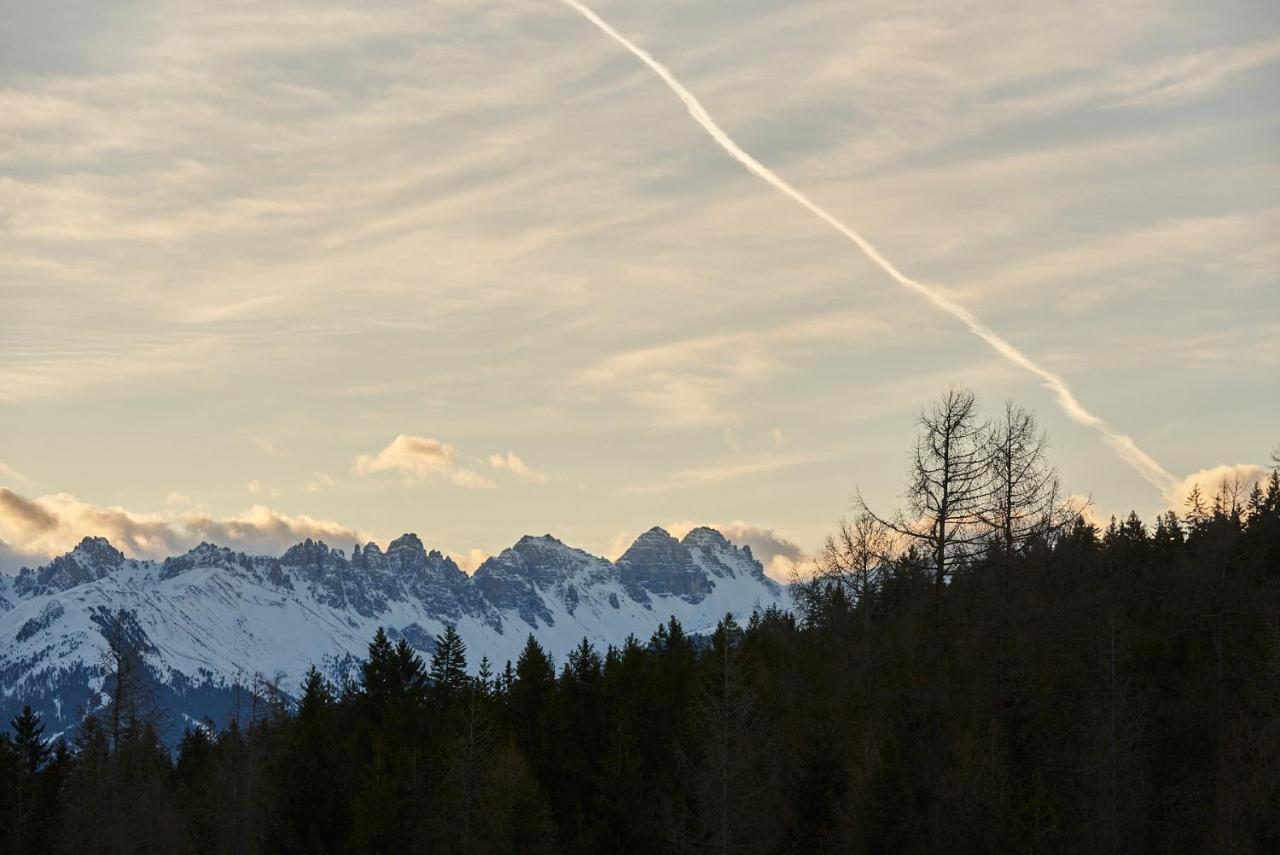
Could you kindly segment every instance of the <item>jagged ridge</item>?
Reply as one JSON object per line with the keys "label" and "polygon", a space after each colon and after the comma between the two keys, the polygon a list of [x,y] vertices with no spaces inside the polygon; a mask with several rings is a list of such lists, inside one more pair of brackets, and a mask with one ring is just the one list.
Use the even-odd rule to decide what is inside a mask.
{"label": "jagged ridge", "polygon": [[485,561],[470,577],[442,552],[427,549],[415,534],[404,534],[383,548],[373,543],[354,546],[349,559],[343,551],[308,538],[277,557],[250,555],[208,542],[160,562],[129,559],[102,538],[86,538],[74,549],[43,566],[0,578],[0,715],[9,717],[26,702],[38,708],[56,729],[68,726],[99,688],[104,628],[115,619],[128,620],[163,688],[177,728],[186,718],[223,718],[230,710],[230,687],[260,673],[294,689],[311,663],[338,679],[357,661],[378,625],[429,654],[434,636],[454,624],[467,643],[473,668],[484,655],[497,664],[515,657],[530,631],[558,658],[585,637],[598,644],[618,643],[630,633],[645,638],[658,623],[674,616],[694,632],[708,629],[727,612],[744,619],[752,610],[787,605],[784,588],[766,577],[748,547],[737,547],[711,528],[696,528],[679,541],[658,527],[645,532],[615,563],[569,546],[551,536],[527,537]]}

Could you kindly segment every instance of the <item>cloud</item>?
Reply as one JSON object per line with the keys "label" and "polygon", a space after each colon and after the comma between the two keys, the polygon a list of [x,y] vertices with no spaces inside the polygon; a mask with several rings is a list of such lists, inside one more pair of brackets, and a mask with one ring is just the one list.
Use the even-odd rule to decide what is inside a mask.
{"label": "cloud", "polygon": [[458,486],[474,489],[493,489],[497,487],[491,479],[459,466],[457,448],[433,438],[412,435],[400,434],[387,446],[374,455],[362,454],[355,459],[352,471],[359,475],[387,472],[398,473],[410,480],[421,480],[429,478],[442,478]]}
{"label": "cloud", "polygon": [[[934,335],[905,300],[881,298],[860,262],[717,157],[662,91],[556,5],[471,0],[354,10],[288,1],[257,6],[133,4],[28,38],[22,30],[47,15],[17,16],[11,82],[0,97],[0,278],[14,283],[15,308],[0,342],[0,404],[35,401],[29,422],[56,449],[79,421],[39,401],[127,395],[135,411],[208,411],[182,440],[192,454],[238,428],[237,407],[207,406],[234,387],[277,443],[245,436],[243,453],[322,453],[357,416],[382,431],[335,462],[309,462],[287,486],[296,494],[315,465],[355,482],[345,464],[420,418],[423,390],[460,419],[447,428],[468,467],[508,487],[484,460],[495,445],[468,446],[500,412],[543,404],[569,413],[577,434],[608,437],[585,476],[597,490],[663,477],[660,472],[619,476],[616,466],[642,452],[669,454],[666,473],[707,468],[706,447],[653,439],[651,426],[739,425],[745,436],[804,412],[804,441],[843,443],[852,417],[874,442],[873,412],[911,412],[940,386],[904,396],[930,366],[976,386],[959,336]],[[822,201],[864,224],[894,252],[920,251],[923,274],[958,286],[956,298],[990,307],[1028,343],[1089,342],[1113,368],[1085,376],[1108,401],[1123,377],[1180,375],[1178,360],[1145,372],[1133,365],[1135,327],[1191,359],[1182,341],[1207,315],[1226,337],[1245,321],[1275,316],[1271,149],[1260,87],[1237,71],[1266,57],[1232,53],[1275,30],[1265,12],[1244,9],[1233,27],[1208,4],[1023,5],[1014,13],[935,4],[801,2],[701,5],[696,28],[678,3],[627,7],[626,30],[662,48],[734,134],[798,186],[821,188]],[[899,334],[874,338],[871,359],[858,360],[856,334],[806,358],[802,341],[770,339],[768,328],[795,315],[853,306],[892,320]],[[1127,315],[1088,311],[1064,324],[1046,308],[1086,286],[1113,301],[1146,286],[1164,324],[1133,324]],[[575,387],[562,384],[623,350],[692,342]],[[1250,87],[1186,111],[1170,98],[1207,83]],[[547,466],[564,443],[555,414],[534,425]],[[375,372],[380,385],[356,406],[329,411],[321,397],[364,387]],[[1205,355],[1226,372],[1253,363],[1226,339]],[[1175,455],[1205,440],[1190,424],[1167,447]],[[389,492],[365,510],[382,515],[408,512]],[[1249,335],[1275,363],[1280,335]],[[1212,383],[1186,388],[1187,402],[1212,400]],[[138,419],[153,442],[166,420]],[[1064,469],[1090,464],[1072,444]],[[604,406],[562,406],[578,392]],[[42,479],[44,461],[14,460]],[[1252,288],[1239,292],[1246,258]],[[414,321],[439,328],[411,336]]]}
{"label": "cloud", "polygon": [[4,461],[0,460],[0,479],[6,479],[15,482],[25,484],[31,483],[31,481],[27,476],[8,465]]}
{"label": "cloud", "polygon": [[682,101],[691,116],[725,152],[748,170],[841,234],[897,284],[921,296],[937,310],[951,316],[1013,364],[1021,367],[1041,380],[1044,387],[1051,390],[1064,412],[1075,421],[1098,431],[1103,439],[1122,459],[1156,487],[1167,489],[1174,479],[1157,461],[1139,447],[1131,437],[1113,429],[1100,417],[1085,408],[1064,378],[1020,349],[968,308],[960,304],[938,287],[906,275],[861,233],[789,183],[746,151],[716,123],[693,94],[664,66],[643,49],[631,42],[577,0],[563,0],[566,4],[580,13],[648,66]]}
{"label": "cloud", "polygon": [[335,488],[341,485],[340,481],[332,476],[321,472],[317,471],[312,473],[305,486],[306,493],[316,493]]}
{"label": "cloud", "polygon": [[490,455],[489,462],[494,469],[508,471],[527,481],[538,483],[545,483],[548,478],[547,474],[528,466],[523,460],[512,452],[508,451],[505,455],[499,454]]}
{"label": "cloud", "polygon": [[770,453],[753,460],[727,462],[714,465],[690,468],[678,471],[663,480],[625,487],[622,492],[630,494],[657,493],[690,488],[772,472],[821,460],[826,455],[814,454],[776,454]]}
{"label": "cloud", "polygon": [[1230,77],[1248,72],[1280,60],[1280,38],[1267,41],[1208,50],[1175,58],[1165,63],[1134,70],[1124,82],[1130,93],[1118,102],[1122,105],[1154,104],[1201,96],[1219,87]]}
{"label": "cloud", "polygon": [[449,557],[464,571],[469,574],[473,574],[485,560],[491,557],[489,552],[476,548],[472,548],[465,553],[449,553]]}
{"label": "cloud", "polygon": [[4,521],[6,538],[19,542],[42,536],[57,526],[58,522],[57,518],[38,504],[21,496],[7,488],[0,488],[0,521]]}
{"label": "cloud", "polygon": [[734,422],[743,391],[775,378],[822,343],[834,343],[843,348],[859,342],[882,338],[891,328],[889,323],[860,312],[837,311],[794,319],[756,331],[704,335],[615,353],[576,374],[572,384],[595,394],[620,394],[634,406],[651,411],[661,427],[683,427]]}
{"label": "cloud", "polygon": [[272,498],[279,498],[283,491],[278,487],[265,488],[258,479],[254,478],[245,485],[249,492],[256,495],[265,492],[269,494]]}
{"label": "cloud", "polygon": [[1080,509],[1080,515],[1086,523],[1102,530],[1107,524],[1107,520],[1094,501],[1091,496],[1075,493],[1067,495],[1063,504]]}
{"label": "cloud", "polygon": [[323,539],[331,544],[365,542],[371,539],[368,534],[334,521],[316,519],[304,514],[288,515],[262,505],[255,505],[246,511],[234,516],[220,519],[200,514],[190,514],[181,518],[179,525],[189,538],[208,541],[252,552],[272,552],[279,551],[306,538]]}
{"label": "cloud", "polygon": [[204,540],[253,553],[277,553],[305,538],[324,539],[331,543],[367,542],[371,535],[337,522],[301,515],[289,515],[262,505],[255,505],[240,514],[219,518],[200,510],[182,512],[174,510],[164,514],[135,512],[118,506],[102,506],[83,501],[71,494],[61,493],[29,498],[0,487],[0,539],[10,555],[0,557],[8,569],[39,563],[72,549],[85,536],[103,536],[129,556],[158,559],[180,552]]}
{"label": "cloud", "polygon": [[1196,471],[1174,484],[1165,494],[1169,507],[1179,513],[1186,511],[1186,501],[1192,490],[1198,485],[1206,505],[1210,505],[1217,494],[1225,486],[1238,502],[1243,503],[1247,498],[1254,485],[1269,478],[1271,470],[1265,467],[1253,464],[1222,464]]}

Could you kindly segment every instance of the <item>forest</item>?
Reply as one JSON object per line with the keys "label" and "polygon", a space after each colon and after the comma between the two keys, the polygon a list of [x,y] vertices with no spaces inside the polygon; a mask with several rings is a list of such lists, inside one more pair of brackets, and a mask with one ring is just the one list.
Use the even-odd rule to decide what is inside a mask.
{"label": "forest", "polygon": [[125,637],[111,639],[103,700],[66,739],[46,740],[36,715],[18,716],[0,742],[0,850],[10,853],[499,852],[753,853],[873,852],[1280,852],[1280,461],[1258,485],[1227,481],[1194,489],[1183,507],[1148,522],[1135,515],[1094,524],[1083,501],[1063,497],[1036,419],[1013,404],[984,421],[971,392],[955,388],[921,412],[902,509],[878,511],[859,498],[816,558],[813,573],[793,582],[794,609],[724,619],[711,635],[693,635],[673,620],[656,623],[652,635],[599,650],[585,641],[563,662],[553,662],[531,634],[516,663],[473,662],[452,627],[439,636],[429,659],[379,631],[357,673],[335,685],[313,668],[303,686],[247,686],[243,710],[224,728],[190,725],[176,747],[163,744],[143,661]]}

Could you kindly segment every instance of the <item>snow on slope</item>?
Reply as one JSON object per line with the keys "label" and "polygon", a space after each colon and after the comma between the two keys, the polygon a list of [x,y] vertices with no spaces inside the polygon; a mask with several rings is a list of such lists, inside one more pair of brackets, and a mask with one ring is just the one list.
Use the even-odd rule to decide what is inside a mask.
{"label": "snow on slope", "polygon": [[375,543],[355,548],[351,556],[309,539],[276,558],[248,555],[208,544],[162,562],[128,560],[102,538],[87,538],[68,554],[14,577],[0,576],[0,721],[7,721],[28,702],[47,718],[50,733],[68,730],[101,689],[105,631],[119,621],[141,647],[161,687],[159,705],[169,709],[172,727],[203,718],[226,719],[240,695],[233,690],[261,675],[294,692],[312,663],[336,680],[354,667],[379,625],[429,655],[434,637],[452,623],[463,637],[472,669],[486,655],[496,668],[515,658],[531,632],[558,661],[585,637],[597,645],[618,644],[630,633],[645,641],[657,626],[675,616],[691,633],[707,632],[728,612],[741,619],[757,610],[790,605],[784,588],[766,577],[747,547],[736,547],[712,529],[696,528],[679,542],[657,527],[642,535],[616,563],[574,549],[549,536],[527,537],[485,562],[470,578],[438,551],[427,552],[416,535],[403,535],[382,551]]}

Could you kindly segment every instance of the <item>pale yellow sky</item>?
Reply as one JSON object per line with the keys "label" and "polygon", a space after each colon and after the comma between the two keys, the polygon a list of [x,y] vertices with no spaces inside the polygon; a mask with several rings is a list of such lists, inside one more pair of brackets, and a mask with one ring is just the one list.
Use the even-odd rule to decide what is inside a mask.
{"label": "pale yellow sky", "polygon": [[[857,487],[882,505],[897,500],[915,411],[953,381],[970,385],[990,408],[1009,396],[1039,412],[1070,490],[1091,494],[1102,511],[1157,512],[1167,499],[1057,405],[1050,391],[891,280],[836,234],[724,155],[650,71],[559,1],[330,4],[55,3],[4,3],[0,39],[0,564],[9,567],[61,551],[86,534],[107,533],[135,554],[164,554],[204,537],[268,552],[311,534],[341,546],[416,530],[428,544],[471,560],[543,531],[602,554],[653,524],[730,526],[780,571],[818,543]],[[1213,467],[1264,463],[1280,425],[1280,169],[1280,17],[1271,3],[984,3],[682,2],[596,4],[615,27],[670,67],[746,151],[881,248],[906,273],[937,288],[1068,384],[1084,406],[1135,441],[1177,480]]]}

